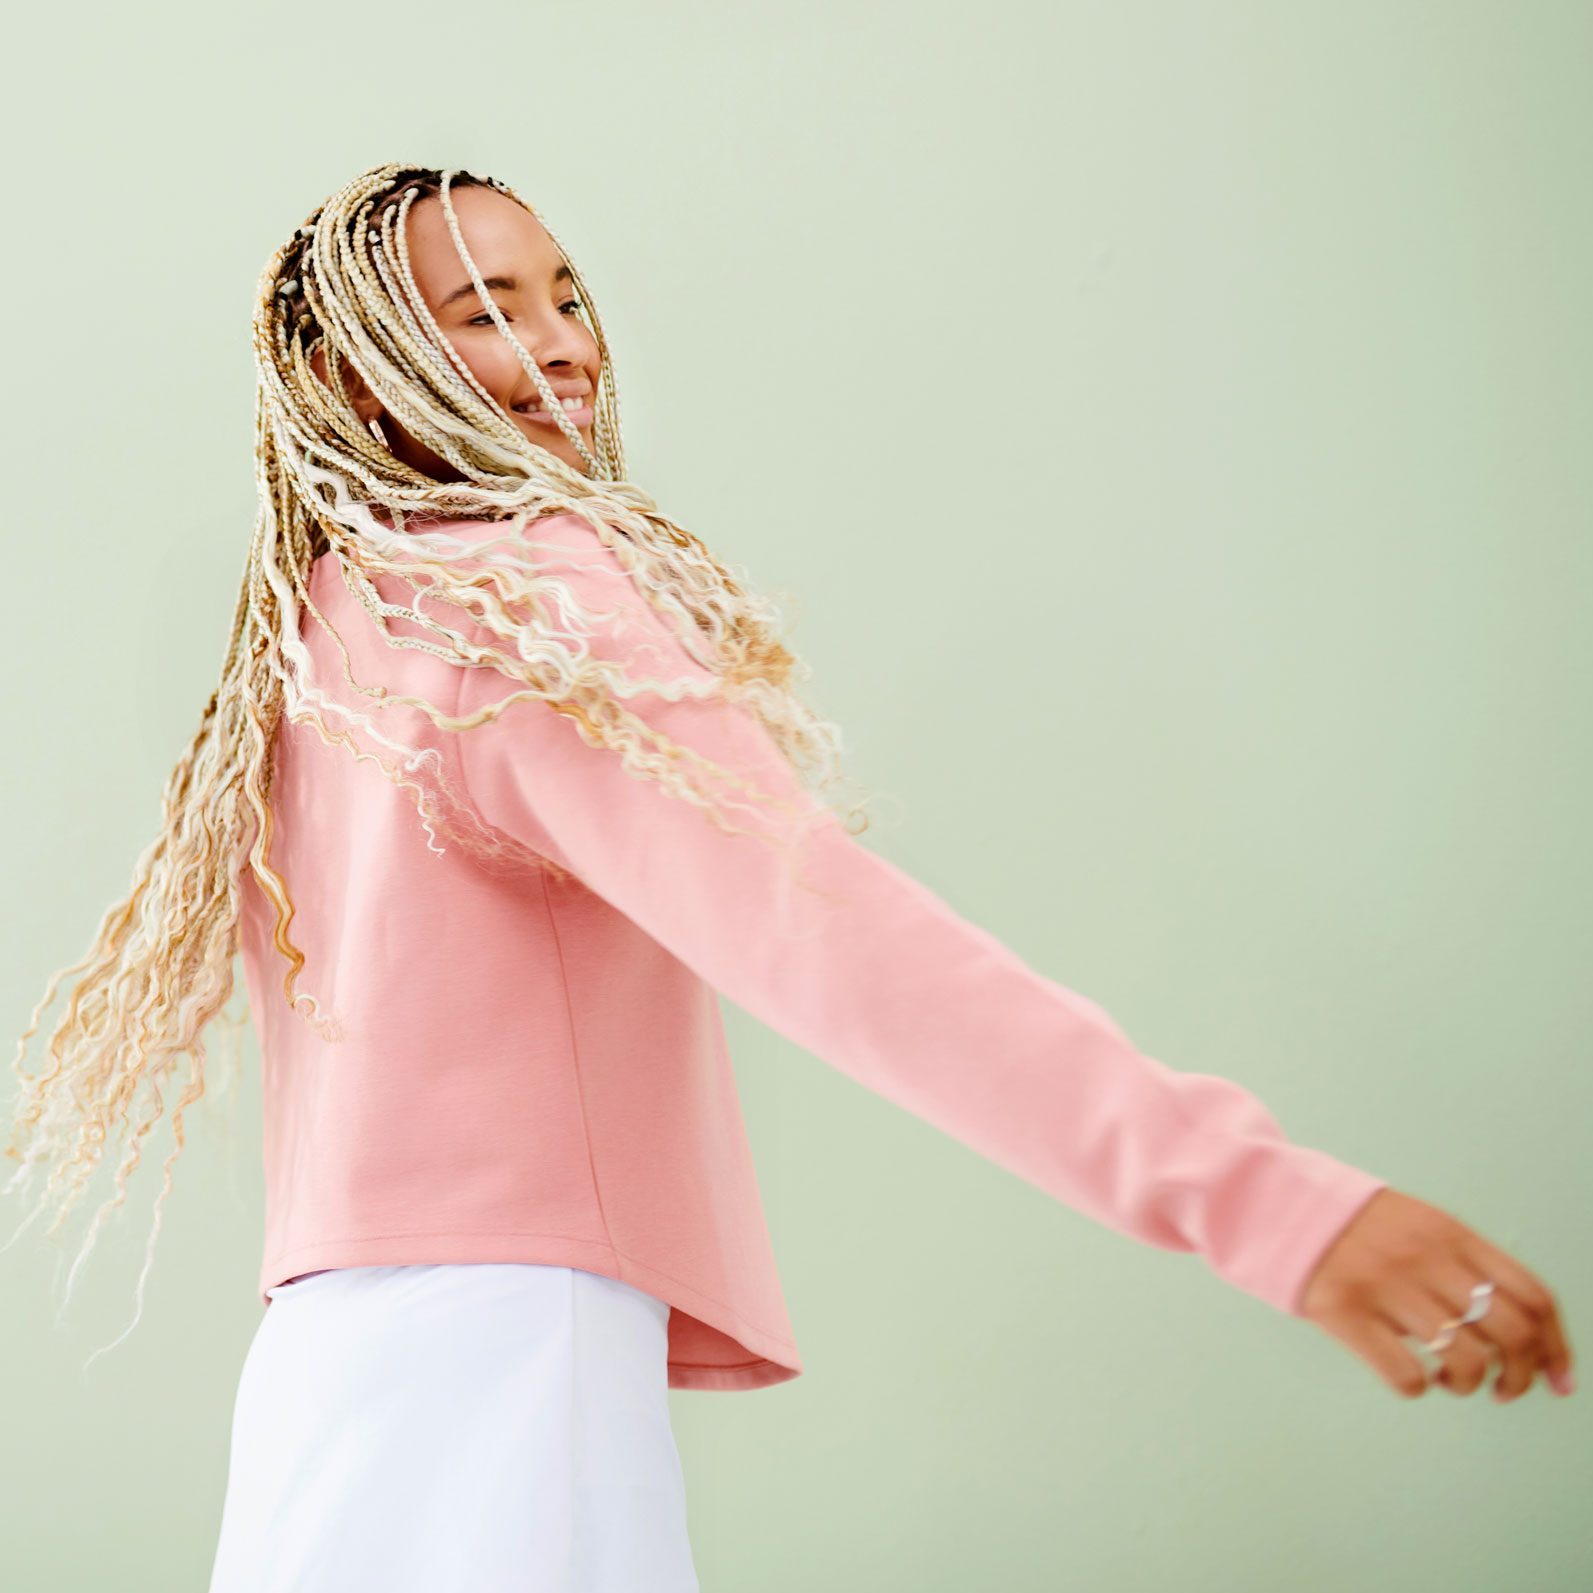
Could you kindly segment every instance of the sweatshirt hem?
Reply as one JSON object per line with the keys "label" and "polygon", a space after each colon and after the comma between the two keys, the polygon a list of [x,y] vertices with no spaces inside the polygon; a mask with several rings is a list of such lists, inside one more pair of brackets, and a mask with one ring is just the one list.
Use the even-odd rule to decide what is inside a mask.
{"label": "sweatshirt hem", "polygon": [[754,1324],[729,1305],[605,1242],[524,1229],[467,1232],[417,1230],[312,1242],[269,1253],[263,1261],[257,1288],[262,1307],[271,1304],[266,1291],[301,1273],[336,1267],[484,1262],[516,1262],[568,1266],[614,1279],[645,1291],[728,1338],[750,1358],[722,1363],[669,1359],[668,1384],[671,1388],[735,1391],[756,1389],[795,1379],[804,1369],[793,1341]]}

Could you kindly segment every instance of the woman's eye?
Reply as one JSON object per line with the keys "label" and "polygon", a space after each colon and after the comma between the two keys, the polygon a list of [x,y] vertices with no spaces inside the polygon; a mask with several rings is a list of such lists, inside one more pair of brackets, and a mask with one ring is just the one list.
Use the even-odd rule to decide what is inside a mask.
{"label": "woman's eye", "polygon": [[[490,313],[483,311],[468,320],[467,325],[480,325],[493,324]],[[581,307],[581,302],[578,298],[567,301],[560,306],[561,313],[568,314],[572,313]],[[513,319],[506,315],[504,319]]]}

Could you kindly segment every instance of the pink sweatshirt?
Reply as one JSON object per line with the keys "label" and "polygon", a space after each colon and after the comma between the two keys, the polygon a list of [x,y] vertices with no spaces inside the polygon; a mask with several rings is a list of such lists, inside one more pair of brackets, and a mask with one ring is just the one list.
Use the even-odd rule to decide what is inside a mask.
{"label": "pink sweatshirt", "polygon": [[[582,740],[572,719],[528,698],[480,728],[447,734],[401,703],[374,710],[390,735],[435,749],[474,813],[504,840],[509,856],[489,864],[447,837],[433,850],[409,795],[347,750],[283,719],[277,742],[272,852],[297,909],[288,931],[308,959],[299,980],[341,1024],[341,1039],[326,1041],[286,1005],[269,904],[246,869],[242,956],[262,1051],[266,1228],[259,1292],[303,1272],[349,1265],[515,1261],[573,1265],[629,1283],[669,1303],[669,1386],[752,1390],[801,1373],[740,1109],[716,991],[845,1074],[1102,1224],[1149,1245],[1198,1254],[1225,1281],[1292,1315],[1314,1263],[1384,1180],[1286,1137],[1260,1101],[1227,1078],[1175,1071],[1139,1051],[1101,1007],[1044,975],[826,815],[796,855],[802,883],[790,882],[785,854],[761,835],[726,835],[706,814]],[[590,609],[611,609],[588,643],[637,678],[710,678],[588,525],[565,513],[528,528],[537,556]],[[311,594],[347,644],[354,677],[464,715],[515,689],[507,677],[385,644],[324,556],[311,571]],[[627,704],[680,742],[818,811],[750,710],[644,694]],[[350,701],[337,653],[319,624],[302,625],[321,689]],[[479,520],[438,528],[480,540],[504,529]],[[409,601],[407,584],[382,577],[384,599]],[[574,878],[551,877],[538,858],[553,858]],[[393,620],[396,634],[426,637],[413,621]],[[738,822],[769,825],[751,808]]]}

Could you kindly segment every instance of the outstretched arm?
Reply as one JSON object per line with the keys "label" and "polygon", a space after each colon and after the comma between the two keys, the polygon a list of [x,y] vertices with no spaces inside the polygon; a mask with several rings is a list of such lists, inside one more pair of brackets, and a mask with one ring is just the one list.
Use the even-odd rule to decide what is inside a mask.
{"label": "outstretched arm", "polygon": [[[846,1074],[1098,1222],[1150,1245],[1198,1254],[1224,1280],[1291,1315],[1305,1315],[1303,1293],[1319,1261],[1387,1181],[1287,1137],[1257,1097],[1224,1077],[1177,1071],[1142,1053],[1100,1005],[1040,973],[922,884],[859,842],[807,795],[759,720],[740,705],[640,694],[626,705],[679,743],[798,806],[809,821],[792,856],[768,839],[794,836],[797,826],[748,805],[737,820],[761,834],[726,834],[704,811],[624,767],[615,752],[586,745],[570,718],[533,699],[511,704],[498,719],[454,736],[464,786],[484,821],[569,870],[733,1002]],[[631,679],[709,679],[590,527],[566,514],[530,527],[539,562],[568,582],[585,607],[611,611],[589,642],[595,654],[622,660]],[[464,670],[458,714],[512,693],[514,684],[490,669]]]}

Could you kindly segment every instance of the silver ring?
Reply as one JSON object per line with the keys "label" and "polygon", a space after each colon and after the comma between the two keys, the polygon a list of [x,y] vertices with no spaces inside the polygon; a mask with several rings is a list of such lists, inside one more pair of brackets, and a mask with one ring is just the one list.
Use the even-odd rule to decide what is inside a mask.
{"label": "silver ring", "polygon": [[1482,1319],[1490,1307],[1495,1285],[1492,1281],[1485,1281],[1474,1286],[1471,1292],[1470,1303],[1463,1316],[1446,1321],[1432,1339],[1422,1343],[1422,1348],[1435,1355],[1439,1355],[1450,1346],[1461,1328]]}

